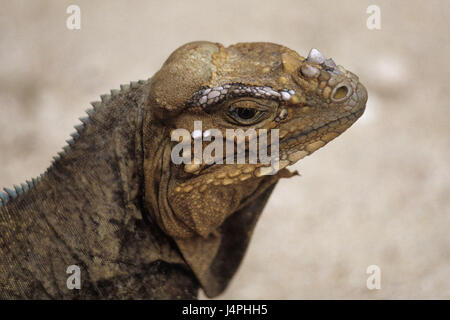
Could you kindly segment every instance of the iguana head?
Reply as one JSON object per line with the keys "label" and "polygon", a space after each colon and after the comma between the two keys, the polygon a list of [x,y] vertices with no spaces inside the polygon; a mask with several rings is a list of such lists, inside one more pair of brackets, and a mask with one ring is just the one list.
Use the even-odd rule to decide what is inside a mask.
{"label": "iguana head", "polygon": [[[145,189],[145,202],[152,218],[166,234],[173,238],[185,259],[196,275],[208,296],[215,296],[222,292],[241,261],[257,219],[276,183],[280,178],[294,175],[285,168],[320,148],[346,130],[364,111],[367,94],[357,77],[314,49],[304,58],[288,48],[270,43],[242,43],[225,48],[221,44],[206,42],[194,42],[182,46],[173,53],[150,81],[143,130]],[[199,142],[205,154],[209,143],[207,137],[221,133],[220,139],[227,140],[226,130],[239,129],[249,133],[253,128],[257,134],[266,129],[270,138],[267,149],[274,149],[273,137],[279,137],[279,166],[277,170],[262,164],[209,162],[203,155],[197,163],[174,163],[172,155],[179,141],[171,141],[171,134],[178,129],[186,129],[190,139],[186,145],[194,146],[194,156],[189,153],[188,158],[195,161],[195,144]],[[255,135],[249,134],[247,141],[254,141]],[[201,130],[195,127],[195,121],[201,122]],[[220,159],[228,152],[225,149]]]}
{"label": "iguana head", "polygon": [[[365,88],[359,82],[357,76],[326,58],[314,48],[306,58],[285,47],[270,43],[242,43],[225,48],[221,44],[206,42],[195,42],[184,45],[171,54],[159,72],[152,78],[148,103],[154,114],[153,122],[161,122],[166,130],[163,145],[173,147],[177,142],[170,142],[170,131],[182,127],[200,138],[218,129],[226,137],[226,129],[256,129],[279,129],[279,171],[272,177],[264,176],[274,170],[261,164],[209,164],[205,162],[185,164],[164,163],[166,174],[170,171],[166,192],[168,207],[160,214],[159,221],[163,229],[171,236],[185,238],[195,234],[206,237],[212,232],[230,215],[260,191],[260,185],[269,179],[272,184],[280,177],[289,176],[283,168],[294,163],[323,146],[347,129],[364,111],[367,95]],[[202,121],[202,132],[195,132],[194,121]],[[203,142],[203,149],[207,146],[208,142]]]}

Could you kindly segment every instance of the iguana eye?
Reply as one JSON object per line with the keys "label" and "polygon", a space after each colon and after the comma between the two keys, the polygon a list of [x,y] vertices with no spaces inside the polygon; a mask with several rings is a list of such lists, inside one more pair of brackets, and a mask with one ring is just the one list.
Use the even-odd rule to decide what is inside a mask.
{"label": "iguana eye", "polygon": [[239,101],[230,105],[228,112],[228,116],[232,118],[236,122],[243,125],[250,125],[258,122],[265,113],[267,108],[268,107],[263,105],[253,102],[255,101]]}
{"label": "iguana eye", "polygon": [[236,121],[240,123],[245,125],[249,125],[255,123],[261,116],[265,112],[250,108],[244,108],[238,107],[240,108],[236,108],[229,111],[229,115]]}
{"label": "iguana eye", "polygon": [[257,110],[248,108],[236,108],[235,111],[236,115],[245,120],[249,120],[253,118],[258,114]]}

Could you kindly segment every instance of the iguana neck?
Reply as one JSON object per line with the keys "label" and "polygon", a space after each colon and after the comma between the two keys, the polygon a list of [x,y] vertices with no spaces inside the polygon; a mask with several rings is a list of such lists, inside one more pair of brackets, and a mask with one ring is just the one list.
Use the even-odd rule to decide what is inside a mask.
{"label": "iguana neck", "polygon": [[119,96],[116,101],[112,100],[98,108],[90,117],[80,135],[61,158],[51,166],[38,185],[36,190],[47,189],[47,197],[52,194],[53,198],[51,202],[57,206],[58,210],[67,209],[64,214],[73,218],[85,216],[91,217],[94,225],[102,232],[102,222],[110,224],[122,224],[127,218],[129,212],[140,211],[139,196],[142,181],[139,168],[142,164],[140,138],[140,115],[141,111],[138,105],[123,105]]}
{"label": "iguana neck", "polygon": [[[172,251],[167,241],[155,241],[155,237],[164,237],[146,217],[141,206],[142,174],[142,106],[148,89],[145,82],[138,87],[125,90],[97,105],[88,119],[82,119],[85,125],[70,147],[46,172],[36,186],[9,202],[2,208],[0,218],[8,221],[9,225],[15,224],[15,233],[0,240],[7,242],[9,247],[17,239],[24,239],[14,244],[25,248],[34,256],[28,263],[20,263],[27,266],[41,287],[47,288],[49,297],[65,297],[73,293],[66,289],[66,268],[71,265],[78,265],[81,269],[86,289],[79,291],[86,297],[103,297],[102,288],[107,281],[126,282],[138,274],[145,273],[145,268],[163,256],[166,261],[182,262],[179,256]],[[48,279],[48,266],[41,262],[54,263],[54,279]]]}

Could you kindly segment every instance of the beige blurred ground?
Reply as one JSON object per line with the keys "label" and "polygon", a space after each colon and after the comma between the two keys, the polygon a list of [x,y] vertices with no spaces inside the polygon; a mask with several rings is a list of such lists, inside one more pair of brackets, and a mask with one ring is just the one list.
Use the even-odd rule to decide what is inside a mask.
{"label": "beige blurred ground", "polygon": [[[38,175],[48,167],[50,160],[63,145],[90,101],[122,83],[150,77],[177,46],[193,40],[209,40],[229,44],[245,41],[268,41],[283,44],[305,55],[311,47],[315,47],[358,75],[369,90],[369,102],[364,117],[342,136],[295,166],[303,176],[280,182],[257,227],[247,254],[239,271],[222,298],[278,299],[343,298],[450,298],[450,220],[449,145],[450,111],[449,107],[450,1],[220,1],[12,1],[0,0],[0,186],[8,186]],[[68,31],[65,26],[67,6],[73,3],[81,5],[82,27],[80,31]],[[381,7],[382,30],[371,31],[366,28],[366,8],[375,2]],[[382,270],[381,290],[369,291],[366,287],[366,268],[374,263]]]}

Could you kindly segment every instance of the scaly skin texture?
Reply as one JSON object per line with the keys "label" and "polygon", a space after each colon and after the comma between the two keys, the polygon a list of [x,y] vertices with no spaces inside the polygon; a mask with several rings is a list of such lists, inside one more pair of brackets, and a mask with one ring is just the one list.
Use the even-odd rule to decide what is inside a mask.
{"label": "scaly skin texture", "polygon": [[[355,75],[314,52],[306,59],[286,47],[269,43],[243,43],[226,48],[217,43],[193,42],[178,48],[151,79],[123,87],[94,105],[71,145],[37,182],[29,183],[30,189],[7,202],[0,210],[0,298],[86,299],[90,298],[147,299],[196,298],[200,285],[211,298],[223,291],[240,264],[257,220],[278,180],[295,175],[284,168],[317,150],[346,130],[364,111],[368,94]],[[171,150],[177,142],[171,140],[171,131],[178,128],[194,130],[194,121],[202,121],[203,130],[217,129],[225,135],[225,129],[280,129],[280,170],[271,175],[265,175],[271,169],[261,164],[174,164],[171,160]],[[82,290],[68,290],[66,268],[77,264],[81,268]]]}

